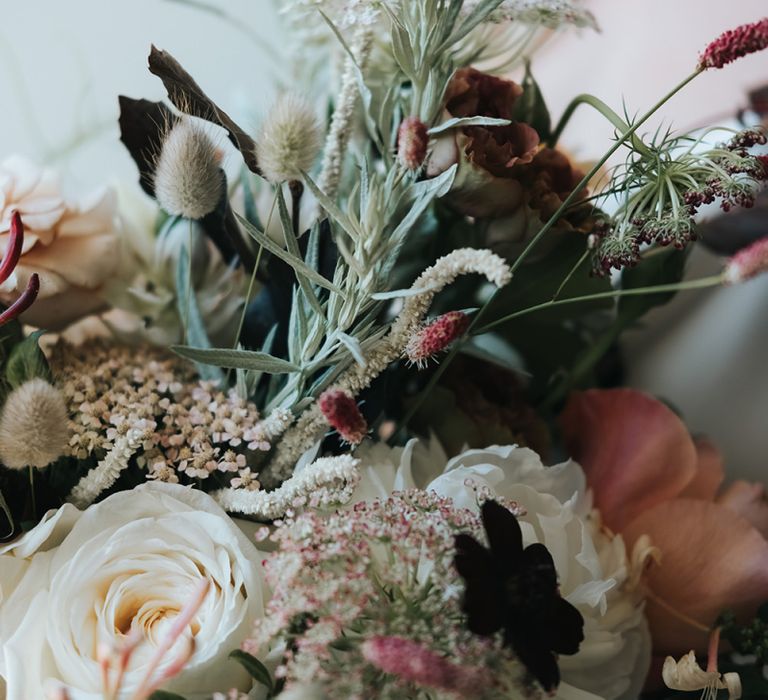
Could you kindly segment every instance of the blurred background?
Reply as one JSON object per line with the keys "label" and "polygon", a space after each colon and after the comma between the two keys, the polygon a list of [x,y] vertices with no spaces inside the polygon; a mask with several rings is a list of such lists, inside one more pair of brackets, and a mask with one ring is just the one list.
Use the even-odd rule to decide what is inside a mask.
{"label": "blurred background", "polygon": [[[134,164],[117,138],[117,94],[159,100],[165,96],[160,82],[145,69],[150,43],[171,52],[194,76],[207,93],[245,127],[255,127],[276,91],[287,45],[278,14],[280,0],[137,0],[127,3],[82,0],[39,0],[15,4],[0,28],[0,92],[4,109],[0,141],[0,160],[16,152],[61,169],[66,190],[79,193],[107,182],[136,182]],[[649,317],[644,326],[627,335],[624,344],[629,383],[663,397],[679,409],[693,432],[708,434],[724,452],[728,470],[734,475],[768,481],[768,296],[768,275],[738,287],[685,293]],[[620,111],[624,102],[630,114],[647,108],[692,68],[701,49],[724,29],[760,18],[766,12],[766,0],[735,0],[725,3],[708,0],[587,0],[603,31],[553,35],[534,60],[533,69],[553,114],[558,115],[572,96],[580,92],[593,92]],[[765,51],[697,80],[662,111],[665,122],[688,129],[735,121],[737,114],[750,106],[749,92],[768,85],[768,55]],[[581,161],[596,158],[605,149],[613,131],[599,116],[586,110],[576,115],[562,139],[566,148]],[[744,218],[731,215],[720,236],[768,234],[767,209]],[[691,258],[689,278],[713,273],[720,268],[719,258],[699,245]]]}

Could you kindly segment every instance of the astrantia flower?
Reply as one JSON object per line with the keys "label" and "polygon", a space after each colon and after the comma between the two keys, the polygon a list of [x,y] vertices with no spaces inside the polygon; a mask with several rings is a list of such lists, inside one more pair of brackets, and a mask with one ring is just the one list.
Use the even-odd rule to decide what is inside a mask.
{"label": "astrantia flower", "polygon": [[357,504],[353,509],[326,515],[306,513],[280,527],[273,536],[280,548],[266,563],[267,578],[274,591],[266,615],[257,622],[252,638],[245,649],[259,656],[271,649],[285,649],[275,675],[285,681],[286,697],[321,697],[332,700],[360,697],[399,700],[450,690],[454,697],[493,700],[529,698],[533,688],[525,683],[525,670],[499,636],[483,638],[467,630],[460,606],[463,585],[453,566],[453,538],[462,532],[483,538],[479,518],[467,510],[455,509],[449,500],[417,490],[396,494],[382,501]]}
{"label": "astrantia flower", "polygon": [[464,534],[457,536],[455,564],[467,584],[462,608],[467,612],[469,628],[476,633],[487,637],[502,629],[505,643],[512,648],[529,671],[548,692],[559,686],[560,675],[555,654],[576,655],[584,638],[584,619],[576,608],[560,596],[556,571],[552,557],[546,547],[538,542],[523,548],[522,532],[515,516],[508,510],[494,501],[486,501],[481,508],[483,523],[491,547],[487,549],[471,536]]}

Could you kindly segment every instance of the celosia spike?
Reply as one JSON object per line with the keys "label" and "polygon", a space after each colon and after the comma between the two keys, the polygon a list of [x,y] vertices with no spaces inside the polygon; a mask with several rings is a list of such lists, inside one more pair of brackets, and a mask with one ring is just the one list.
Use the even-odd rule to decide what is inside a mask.
{"label": "celosia spike", "polygon": [[18,211],[14,210],[11,216],[9,244],[0,263],[0,284],[6,281],[17,265],[22,251],[24,236],[24,226],[20,215]]}
{"label": "celosia spike", "polygon": [[745,24],[723,33],[708,45],[701,55],[697,66],[699,70],[714,68],[719,69],[740,58],[755,52],[768,48],[768,17],[753,23]]}
{"label": "celosia spike", "polygon": [[425,366],[427,361],[449,347],[451,343],[463,335],[469,325],[469,316],[462,311],[453,311],[444,314],[420,329],[410,339],[405,349],[405,353],[409,360],[420,367]]}
{"label": "celosia spike", "polygon": [[739,251],[727,261],[723,273],[723,279],[728,284],[735,284],[743,282],[764,272],[768,271],[768,236],[766,236]]}
{"label": "celosia spike", "polygon": [[4,312],[0,313],[0,326],[1,326],[17,318],[32,305],[38,296],[40,285],[39,277],[37,273],[33,273],[30,277],[27,286],[25,290]]}
{"label": "celosia spike", "polygon": [[417,171],[422,165],[426,157],[429,137],[426,125],[414,115],[403,120],[398,131],[398,160],[402,166],[411,171]]}
{"label": "celosia spike", "polygon": [[342,439],[352,445],[357,445],[364,439],[368,431],[368,425],[360,411],[354,398],[342,390],[329,389],[320,396],[318,400],[319,408],[329,424],[337,431]]}

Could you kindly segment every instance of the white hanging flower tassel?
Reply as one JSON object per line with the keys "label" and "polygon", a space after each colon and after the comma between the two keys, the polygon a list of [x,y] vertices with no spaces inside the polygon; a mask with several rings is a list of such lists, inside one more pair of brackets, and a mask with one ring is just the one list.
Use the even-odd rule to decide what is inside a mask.
{"label": "white hanging flower tassel", "polygon": [[70,494],[67,500],[78,508],[83,509],[92,504],[100,494],[112,486],[117,480],[121,472],[129,466],[130,458],[142,447],[144,436],[144,430],[133,428],[124,435],[116,439],[113,447],[103,459],[79,481]]}
{"label": "white hanging flower tassel", "polygon": [[719,690],[728,690],[728,700],[738,700],[742,694],[741,680],[738,673],[730,672],[721,675],[717,669],[717,662],[720,634],[719,628],[712,632],[709,645],[707,670],[702,669],[697,662],[694,651],[691,651],[676,662],[672,657],[666,657],[662,671],[662,676],[665,683],[671,690],[690,691],[703,690],[701,700],[716,700]]}
{"label": "white hanging flower tassel", "polygon": [[[354,397],[367,387],[392,362],[400,358],[412,338],[419,330],[436,294],[460,276],[473,273],[481,274],[499,288],[506,286],[512,277],[509,267],[502,258],[488,250],[464,248],[455,250],[439,259],[430,267],[425,270],[413,284],[413,289],[426,289],[424,293],[407,297],[402,310],[392,325],[390,331],[367,357],[365,365],[355,364],[347,370],[329,390],[340,390]],[[266,473],[262,472],[262,482],[279,481],[289,474],[299,456],[313,444],[321,433],[327,429],[327,421],[316,401],[301,416],[294,427],[288,431],[278,445],[276,454]]]}
{"label": "white hanging flower tassel", "polygon": [[308,505],[314,508],[322,508],[333,507],[349,501],[360,477],[358,467],[360,461],[347,454],[339,456],[320,458],[286,481],[278,488],[270,492],[228,488],[211,493],[212,497],[228,512],[253,516],[260,520],[269,521],[282,517],[289,509]]}

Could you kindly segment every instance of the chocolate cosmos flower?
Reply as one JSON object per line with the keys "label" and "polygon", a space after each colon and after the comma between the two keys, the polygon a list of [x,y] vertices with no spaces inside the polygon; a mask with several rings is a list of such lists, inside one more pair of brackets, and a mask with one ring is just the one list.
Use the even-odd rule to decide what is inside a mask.
{"label": "chocolate cosmos flower", "polygon": [[457,535],[455,564],[466,585],[463,609],[467,615],[469,629],[479,635],[490,636],[501,630],[504,635],[504,643],[512,649],[531,674],[549,692],[558,686],[560,678],[556,654],[576,654],[584,637],[582,616],[576,608],[560,596],[553,559],[544,545],[536,543],[524,548],[521,529],[513,513],[490,499],[482,505],[482,520],[491,547],[487,549],[468,534]]}

